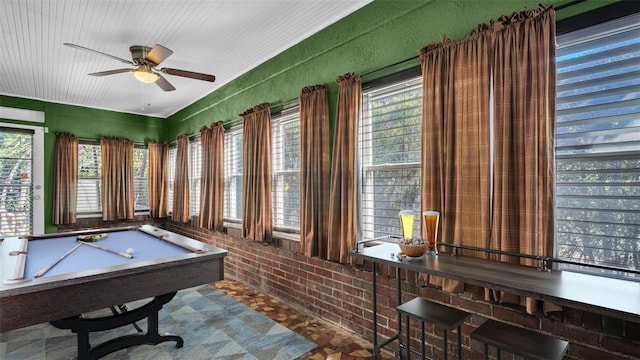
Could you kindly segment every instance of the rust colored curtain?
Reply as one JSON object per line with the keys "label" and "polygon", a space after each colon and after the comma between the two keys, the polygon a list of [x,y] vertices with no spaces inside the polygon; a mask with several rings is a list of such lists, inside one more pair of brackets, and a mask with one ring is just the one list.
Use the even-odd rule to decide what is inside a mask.
{"label": "rust colored curtain", "polygon": [[173,203],[172,220],[175,221],[185,223],[190,221],[190,195],[189,186],[190,182],[189,175],[189,139],[187,134],[178,136],[177,141],[175,172],[173,199]]}
{"label": "rust colored curtain", "polygon": [[223,206],[224,176],[223,169],[224,129],[223,124],[220,120],[209,127],[202,127],[200,131],[201,135],[201,178],[200,201],[200,208],[198,225],[201,227],[218,231],[223,231]]}
{"label": "rust colored curtain", "polygon": [[[555,99],[555,13],[551,6],[541,6],[537,9],[518,12],[501,18],[493,24],[494,60],[495,162],[491,248],[505,251],[544,256],[553,256],[553,187]],[[494,293],[500,302],[516,302],[516,296]],[[534,301],[528,298],[526,304],[529,311],[533,311]],[[521,264],[540,266],[527,259],[520,259]],[[519,262],[516,258],[502,256],[501,261]]]}
{"label": "rust colored curtain", "polygon": [[133,157],[134,143],[126,139],[120,139],[102,138],[100,142],[101,146],[101,163],[102,207],[102,217],[103,221],[110,221],[124,219],[133,219],[135,199],[133,165]]}
{"label": "rust colored curtain", "polygon": [[272,238],[271,179],[271,124],[270,103],[265,103],[256,106],[240,115],[243,119],[243,237],[262,242],[271,242]]}
{"label": "rust colored curtain", "polygon": [[168,216],[168,186],[169,168],[168,164],[169,154],[168,144],[165,142],[160,143],[156,142],[148,142],[149,164],[149,200],[150,216],[154,218],[163,218]]}
{"label": "rust colored curtain", "polygon": [[328,250],[327,259],[344,263],[352,262],[349,253],[355,248],[360,229],[359,224],[357,207],[358,201],[357,169],[356,156],[358,119],[360,115],[361,91],[361,79],[359,75],[348,73],[337,78],[339,89],[335,124],[333,150],[333,157],[329,198],[328,235]]}
{"label": "rust colored curtain", "polygon": [[77,199],[78,177],[78,138],[72,134],[64,133],[56,133],[55,167],[54,188],[53,224],[57,225],[66,224],[75,224],[77,220]]}
{"label": "rust colored curtain", "polygon": [[[438,240],[445,242],[486,248],[489,242],[490,216],[490,112],[489,108],[490,38],[486,31],[480,27],[468,37],[459,41],[451,41],[445,38],[442,43],[430,45],[420,50],[423,79],[422,168],[422,178],[423,188],[421,201],[423,210],[436,210],[441,212]],[[449,291],[460,291],[463,283],[431,277],[430,281]],[[426,237],[424,224],[422,224],[423,237]]]}
{"label": "rust colored curtain", "polygon": [[328,238],[328,230],[327,226],[329,202],[328,203],[330,174],[329,161],[329,123],[328,100],[328,89],[326,85],[317,85],[303,88],[299,97],[300,111],[301,141],[300,210],[301,214],[300,231],[301,229],[300,246],[301,252],[310,257],[316,256],[326,259]]}

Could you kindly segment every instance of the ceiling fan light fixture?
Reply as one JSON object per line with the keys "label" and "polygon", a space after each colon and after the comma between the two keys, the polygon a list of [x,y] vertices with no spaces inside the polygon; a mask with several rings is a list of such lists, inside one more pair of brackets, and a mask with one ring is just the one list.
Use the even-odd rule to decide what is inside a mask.
{"label": "ceiling fan light fixture", "polygon": [[135,78],[141,82],[146,83],[155,83],[158,79],[159,75],[155,73],[149,69],[144,69],[146,68],[139,67],[139,68],[132,71]]}
{"label": "ceiling fan light fixture", "polygon": [[163,61],[173,53],[173,51],[157,43],[153,48],[145,46],[135,45],[129,48],[132,57],[131,61],[99,51],[69,43],[64,43],[64,45],[78,49],[96,53],[136,67],[136,69],[126,68],[90,73],[87,75],[96,76],[103,76],[131,72],[136,79],[143,83],[154,83],[160,87],[163,91],[173,91],[177,89],[159,73],[162,73],[187,78],[211,82],[215,82],[215,76],[208,74],[194,72],[185,70],[170,68],[154,69]]}

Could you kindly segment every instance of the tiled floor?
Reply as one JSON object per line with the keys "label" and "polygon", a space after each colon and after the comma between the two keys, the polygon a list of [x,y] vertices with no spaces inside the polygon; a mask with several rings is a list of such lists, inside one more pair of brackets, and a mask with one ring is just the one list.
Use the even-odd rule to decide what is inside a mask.
{"label": "tiled floor", "polygon": [[[310,315],[297,312],[279,301],[271,298],[260,292],[241,283],[228,280],[222,280],[211,285],[250,307],[298,333],[319,346],[317,348],[299,358],[303,360],[357,360],[372,359],[371,348],[371,343],[346,330],[316,319]],[[393,359],[390,353],[383,353],[380,359]]]}

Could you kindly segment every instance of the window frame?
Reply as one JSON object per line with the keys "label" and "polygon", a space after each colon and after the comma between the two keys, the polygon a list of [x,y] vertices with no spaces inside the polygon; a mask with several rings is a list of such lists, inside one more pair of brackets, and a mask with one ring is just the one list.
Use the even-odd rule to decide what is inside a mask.
{"label": "window frame", "polygon": [[[300,131],[300,114],[299,107],[297,106],[272,115],[271,120],[272,142],[272,219],[274,231],[289,233],[300,233],[300,168],[301,164]],[[287,135],[284,128],[288,125],[297,123],[297,169],[283,169],[286,155],[284,151],[284,140]],[[297,175],[297,191],[297,211],[287,208],[285,191],[292,187],[286,183],[286,178],[292,175]],[[297,222],[297,226],[289,226],[285,225],[285,213],[287,210],[295,212],[293,216],[297,220],[291,220],[292,225]]]}
{"label": "window frame", "polygon": [[[224,137],[224,187],[223,220],[226,226],[233,224],[238,227],[242,222],[242,188],[243,166],[243,156],[242,152],[243,146],[243,125],[239,124],[225,130]],[[239,192],[237,191],[231,192],[231,183],[240,184]],[[239,218],[231,217],[231,213],[239,214]],[[235,146],[231,146],[232,141]]]}
{"label": "window frame", "polygon": [[[78,188],[77,205],[79,208],[80,196],[80,181],[84,179],[94,181],[96,182],[98,189],[96,195],[98,207],[85,211],[77,211],[77,216],[81,218],[102,217],[101,196],[102,189],[101,176],[102,169],[101,156],[101,146],[99,142],[93,141],[87,141],[81,140],[78,145]],[[96,176],[85,177],[81,177],[81,172],[80,170],[83,165],[80,160],[81,146],[87,146],[95,148],[96,162],[93,163],[96,165]],[[148,184],[149,178],[149,172],[148,149],[145,145],[134,145],[134,160],[136,151],[146,151],[147,153],[146,169],[142,172],[146,174],[146,177],[142,178],[136,177],[139,172],[135,167],[135,159],[134,162],[134,192],[133,196],[137,199],[137,193],[138,187],[136,186],[136,182],[142,181],[146,182],[146,198],[149,199],[149,188]],[[137,209],[137,200],[134,202],[134,215],[142,215],[149,214],[149,203],[146,204],[146,208],[141,209]]]}
{"label": "window frame", "polygon": [[200,207],[202,167],[202,152],[201,139],[198,135],[198,137],[190,141],[189,148],[189,169],[190,189],[189,187],[190,195],[190,211],[191,217],[199,216]]}
{"label": "window frame", "polygon": [[[101,174],[102,169],[101,158],[101,148],[99,143],[94,141],[83,141],[81,140],[78,145],[78,179],[77,202],[77,215],[79,218],[92,217],[99,217],[102,213],[101,202],[102,193]],[[81,191],[80,183],[84,180],[86,182],[95,182],[89,186],[97,186],[97,189],[95,197],[97,198],[96,207],[86,208],[88,209],[80,211]],[[81,155],[83,151],[82,147],[92,148],[93,150],[86,149],[92,152],[93,162],[92,160],[89,169],[95,168],[95,175],[83,177],[82,174],[83,163],[81,161]]]}
{"label": "window frame", "polygon": [[[374,91],[397,87],[402,89],[393,90],[399,93],[406,91],[407,84],[412,84],[411,88],[417,86],[421,92],[422,77],[420,65],[364,83],[362,87],[360,123],[358,127],[358,171],[360,192],[359,203],[360,222],[361,226],[360,235],[364,239],[387,235],[397,235],[402,233],[398,214],[400,210],[413,210],[416,214],[414,222],[414,236],[420,236],[420,218],[418,214],[421,210],[420,195],[417,196],[417,201],[409,208],[387,208],[386,211],[395,213],[393,220],[388,217],[387,231],[377,230],[381,225],[376,220],[376,211],[380,211],[379,207],[374,206],[374,185],[375,173],[382,171],[406,171],[417,170],[418,184],[407,184],[406,186],[417,186],[421,188],[421,160],[401,163],[379,164],[373,164],[371,129],[372,110],[367,104],[366,98]],[[421,94],[418,99],[422,102]],[[420,109],[420,119],[422,118]]]}
{"label": "window frame", "polygon": [[3,139],[17,140],[17,146],[7,147],[3,143],[3,148],[12,151],[18,151],[11,156],[3,153],[0,160],[3,164],[8,165],[9,172],[2,173],[0,184],[0,191],[3,195],[3,206],[0,215],[0,238],[6,236],[19,236],[32,234],[37,227],[36,218],[37,203],[41,202],[36,201],[36,179],[37,167],[42,160],[35,159],[36,152],[36,145],[37,139],[35,131],[30,127],[4,127],[0,122],[0,130]]}
{"label": "window frame", "polygon": [[168,163],[169,161],[168,188],[168,214],[172,214],[173,210],[174,185],[175,183],[175,165],[177,153],[177,144],[173,144],[173,145],[169,147],[169,156]]}
{"label": "window frame", "polygon": [[[135,195],[134,210],[134,214],[138,215],[149,214],[150,209],[149,202],[149,156],[148,147],[141,145],[134,145],[134,191]],[[145,168],[140,172],[140,168],[136,168],[136,159],[137,157],[136,152],[147,152],[144,154],[145,160]],[[139,204],[138,200],[140,195],[139,191],[146,192],[146,197],[147,201],[146,204]],[[145,175],[141,177],[135,175],[141,174],[141,173]],[[141,190],[139,186],[143,186]]]}
{"label": "window frame", "polygon": [[[554,217],[555,226],[554,237],[554,257],[567,262],[558,264],[557,268],[563,270],[582,272],[609,277],[622,277],[626,279],[639,278],[640,268],[624,267],[619,263],[613,265],[599,261],[591,262],[577,261],[560,252],[568,244],[560,243],[561,222],[566,223],[560,216],[560,208],[564,209],[566,199],[575,197],[575,196],[558,192],[559,185],[566,187],[572,184],[564,185],[558,180],[561,175],[572,171],[563,169],[566,164],[574,164],[578,166],[580,162],[595,162],[622,161],[626,158],[636,158],[640,153],[640,149],[621,151],[605,143],[583,146],[558,146],[558,139],[572,138],[570,134],[556,136],[556,147],[554,151],[556,162],[555,182],[556,188],[554,202],[555,206]],[[613,21],[617,21],[630,15],[639,16],[640,12],[636,5],[623,1],[590,11],[558,22],[556,36],[570,38],[574,32]],[[590,169],[589,174],[603,176],[609,173],[614,174],[616,169]],[[622,234],[617,232],[606,236],[598,235],[604,238],[611,238],[611,242],[617,243]],[[615,197],[624,201],[628,201],[630,196],[610,194],[601,194],[606,198]],[[628,216],[632,213],[640,214],[637,210],[627,209],[620,209],[624,216]],[[578,195],[579,200],[597,199],[597,195]],[[598,186],[598,182],[576,184],[572,187]],[[625,226],[628,224],[622,220],[605,226]],[[578,233],[574,235],[588,238],[596,236],[589,233]],[[620,250],[602,247],[593,249],[605,252]],[[572,222],[580,222],[584,220],[575,218]],[[593,93],[595,99],[599,97],[600,93]],[[601,151],[605,147],[612,148],[607,151]],[[629,169],[620,169],[625,172],[634,171]],[[608,209],[608,213],[616,209]],[[559,149],[565,153],[558,153]],[[640,168],[636,171],[640,174]],[[557,125],[556,129],[562,127]],[[601,185],[610,184],[606,182]],[[615,121],[615,116],[611,121]]]}

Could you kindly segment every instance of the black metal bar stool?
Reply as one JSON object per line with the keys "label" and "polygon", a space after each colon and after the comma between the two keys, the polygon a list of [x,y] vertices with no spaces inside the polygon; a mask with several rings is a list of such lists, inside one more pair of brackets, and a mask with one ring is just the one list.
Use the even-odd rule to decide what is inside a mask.
{"label": "black metal bar stool", "polygon": [[471,334],[471,338],[484,343],[484,360],[488,359],[488,346],[491,345],[497,348],[496,358],[500,360],[502,350],[521,356],[527,359],[544,360],[559,360],[563,358],[568,348],[569,343],[565,341],[550,336],[526,329],[492,320],[488,320]]}
{"label": "black metal bar stool", "polygon": [[[407,359],[410,359],[411,350],[410,343],[410,317],[414,317],[421,320],[421,353],[422,359],[425,359],[425,321],[437,327],[443,329],[443,349],[444,359],[446,360],[448,351],[447,338],[447,331],[457,329],[458,341],[458,346],[457,357],[461,360],[461,325],[470,315],[469,313],[430,301],[420,297],[418,297],[400,305],[395,309],[400,313],[406,315],[406,348]],[[400,322],[399,327],[400,355],[402,358],[402,325]]]}

